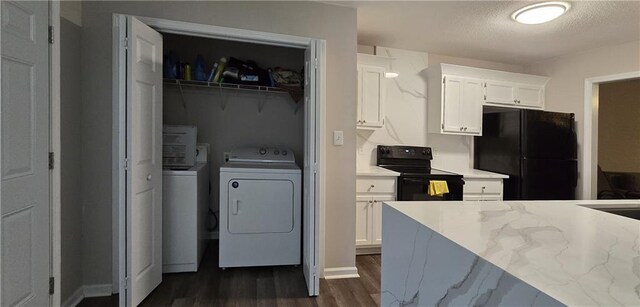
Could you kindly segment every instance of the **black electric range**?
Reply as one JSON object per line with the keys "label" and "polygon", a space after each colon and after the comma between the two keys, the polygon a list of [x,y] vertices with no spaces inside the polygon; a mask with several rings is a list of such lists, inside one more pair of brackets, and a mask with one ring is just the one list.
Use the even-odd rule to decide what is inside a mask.
{"label": "black electric range", "polygon": [[[393,146],[379,145],[377,149],[377,166],[401,173],[400,174],[397,185],[397,200],[402,201],[454,201],[463,199],[463,191],[464,181],[462,175],[431,169],[431,162],[433,158],[431,148],[427,147],[403,146]],[[441,180],[447,182],[449,193],[439,196],[431,196],[427,193],[430,180]]]}

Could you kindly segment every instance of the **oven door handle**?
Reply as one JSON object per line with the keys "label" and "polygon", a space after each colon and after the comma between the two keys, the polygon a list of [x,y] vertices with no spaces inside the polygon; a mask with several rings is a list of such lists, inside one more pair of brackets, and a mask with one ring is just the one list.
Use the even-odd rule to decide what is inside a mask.
{"label": "oven door handle", "polygon": [[[407,181],[417,183],[426,184],[430,181],[429,179],[423,180],[414,179],[410,178],[402,178],[403,181]],[[446,180],[448,184],[457,185],[464,185],[465,183],[466,182],[462,179],[457,179],[459,180]]]}

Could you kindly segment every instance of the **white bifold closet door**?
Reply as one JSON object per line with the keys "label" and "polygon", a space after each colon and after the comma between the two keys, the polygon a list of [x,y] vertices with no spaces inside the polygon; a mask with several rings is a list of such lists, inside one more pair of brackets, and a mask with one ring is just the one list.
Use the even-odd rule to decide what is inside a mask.
{"label": "white bifold closet door", "polygon": [[319,252],[319,236],[317,231],[319,216],[318,176],[317,169],[319,154],[319,132],[317,128],[320,122],[319,113],[319,95],[318,83],[319,79],[318,72],[318,42],[313,40],[305,51],[305,85],[304,89],[305,133],[304,143],[305,147],[303,182],[303,235],[303,271],[310,296],[319,296],[319,274],[318,270]]}
{"label": "white bifold closet door", "polygon": [[0,306],[48,306],[50,301],[49,288],[50,264],[50,185],[48,159],[50,130],[50,74],[48,30],[49,20],[49,5],[47,1],[32,2],[12,1],[1,1],[1,86],[0,121],[1,125],[0,166],[1,172],[0,199],[0,260],[1,264],[0,281]]}
{"label": "white bifold closet door", "polygon": [[127,15],[127,37],[125,46],[127,54],[127,84],[126,88],[127,110],[127,156],[129,160],[127,175],[126,237],[127,253],[127,305],[136,306],[162,282],[162,75],[162,36],[157,32],[133,17]]}

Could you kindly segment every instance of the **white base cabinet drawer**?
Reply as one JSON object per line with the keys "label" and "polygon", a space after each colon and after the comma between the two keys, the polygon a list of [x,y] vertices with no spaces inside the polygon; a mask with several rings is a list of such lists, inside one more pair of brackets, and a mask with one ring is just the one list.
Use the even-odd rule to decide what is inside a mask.
{"label": "white base cabinet drawer", "polygon": [[361,179],[359,177],[356,182],[356,193],[361,194],[359,193],[390,194],[396,194],[396,178],[374,177],[366,177]]}
{"label": "white base cabinet drawer", "polygon": [[470,179],[464,178],[465,184],[463,190],[463,200],[482,200],[486,201],[493,200],[503,200],[503,183],[502,179]]}
{"label": "white base cabinet drawer", "polygon": [[488,179],[464,179],[465,183],[464,186],[464,194],[502,194],[503,187],[502,184],[502,180]]}

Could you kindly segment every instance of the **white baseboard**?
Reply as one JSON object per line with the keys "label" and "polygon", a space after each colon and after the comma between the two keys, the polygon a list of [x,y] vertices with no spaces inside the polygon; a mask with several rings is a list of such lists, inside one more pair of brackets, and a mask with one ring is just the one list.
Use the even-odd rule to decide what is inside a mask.
{"label": "white baseboard", "polygon": [[357,271],[357,267],[338,267],[336,268],[325,268],[324,271],[324,278],[327,279],[333,279],[354,278],[358,278],[360,277]]}
{"label": "white baseboard", "polygon": [[84,288],[84,297],[93,297],[108,296],[112,295],[112,285],[110,284],[100,284],[96,285],[86,285],[82,288]]}
{"label": "white baseboard", "polygon": [[356,250],[356,255],[364,255],[381,254],[381,247],[379,246],[374,246],[370,247],[357,247]]}
{"label": "white baseboard", "polygon": [[99,284],[97,285],[87,285],[79,287],[61,306],[64,307],[75,307],[85,298],[91,297],[112,296],[112,284]]}
{"label": "white baseboard", "polygon": [[63,307],[74,307],[78,305],[82,300],[84,297],[84,292],[83,286],[80,286],[73,292],[71,296],[64,301],[61,305]]}

